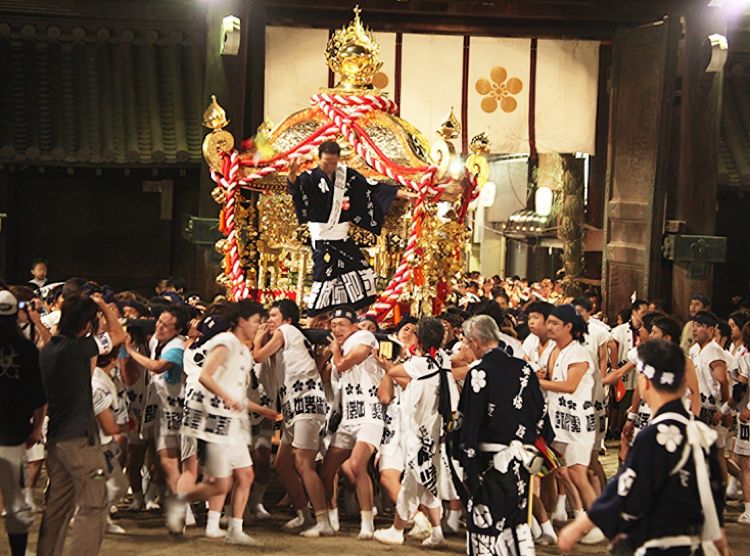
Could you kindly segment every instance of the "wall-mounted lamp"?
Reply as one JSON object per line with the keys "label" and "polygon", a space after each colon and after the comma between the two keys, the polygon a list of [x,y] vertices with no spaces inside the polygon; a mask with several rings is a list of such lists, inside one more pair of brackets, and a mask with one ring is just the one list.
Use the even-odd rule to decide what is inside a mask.
{"label": "wall-mounted lamp", "polygon": [[715,73],[722,70],[727,60],[728,52],[728,41],[726,37],[720,34],[713,34],[708,36],[708,42],[710,49],[710,59],[705,71],[708,73]]}
{"label": "wall-mounted lamp", "polygon": [[240,19],[232,14],[223,18],[222,23],[222,39],[220,49],[220,55],[237,55],[239,51],[241,35],[240,31],[241,27]]}

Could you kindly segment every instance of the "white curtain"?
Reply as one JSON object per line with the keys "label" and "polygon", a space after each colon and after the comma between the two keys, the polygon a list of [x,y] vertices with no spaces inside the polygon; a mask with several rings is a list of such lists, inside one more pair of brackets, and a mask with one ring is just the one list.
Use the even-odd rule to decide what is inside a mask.
{"label": "white curtain", "polygon": [[[462,54],[463,36],[439,36],[403,34],[402,60],[401,116],[422,132],[428,140],[433,141],[440,124],[453,106],[457,119],[461,119]],[[455,144],[460,148],[460,140]]]}
{"label": "white curtain", "polygon": [[599,65],[599,42],[588,41],[539,40],[538,47],[536,101],[536,140],[538,152],[543,153],[581,153],[595,154],[598,81]]}

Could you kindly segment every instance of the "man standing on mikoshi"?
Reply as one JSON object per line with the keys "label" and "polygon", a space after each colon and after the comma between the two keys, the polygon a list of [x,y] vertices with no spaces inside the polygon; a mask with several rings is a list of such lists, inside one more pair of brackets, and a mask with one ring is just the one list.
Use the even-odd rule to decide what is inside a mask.
{"label": "man standing on mikoshi", "polygon": [[399,191],[397,186],[377,182],[366,178],[358,172],[339,163],[341,148],[335,141],[326,141],[319,146],[319,167],[301,172],[301,164],[298,158],[289,166],[288,189],[292,196],[299,224],[307,223],[310,231],[313,256],[313,285],[307,301],[309,316],[317,315],[343,305],[358,309],[368,306],[376,300],[376,274],[364,259],[358,245],[349,237],[349,227],[352,223],[376,235],[380,235],[385,215]]}

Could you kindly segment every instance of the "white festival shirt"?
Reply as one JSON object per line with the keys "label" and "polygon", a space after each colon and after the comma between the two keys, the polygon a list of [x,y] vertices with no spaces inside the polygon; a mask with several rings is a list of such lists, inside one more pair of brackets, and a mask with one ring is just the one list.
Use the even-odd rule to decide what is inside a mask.
{"label": "white festival shirt", "polygon": [[[341,425],[356,425],[364,423],[382,423],[384,418],[382,405],[377,396],[377,391],[384,373],[372,354],[362,362],[343,372],[336,371],[338,380],[338,387],[341,393],[342,420]],[[370,331],[358,330],[348,337],[344,342],[341,349],[344,356],[360,345],[365,345],[376,351],[378,347],[378,342],[375,336]]]}
{"label": "white festival shirt", "polygon": [[555,440],[568,444],[591,444],[593,449],[599,427],[599,421],[595,405],[598,370],[589,352],[581,343],[574,340],[560,351],[554,365],[552,376],[553,382],[559,382],[567,380],[569,367],[578,363],[585,363],[587,368],[576,389],[572,394],[548,391],[549,414],[555,433]]}

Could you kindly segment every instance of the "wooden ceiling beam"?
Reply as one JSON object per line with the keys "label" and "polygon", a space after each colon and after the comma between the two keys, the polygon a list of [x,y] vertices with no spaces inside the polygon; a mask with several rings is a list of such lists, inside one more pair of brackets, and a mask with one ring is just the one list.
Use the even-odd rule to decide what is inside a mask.
{"label": "wooden ceiling beam", "polygon": [[[607,40],[613,36],[616,25],[609,21],[562,22],[551,20],[522,21],[511,19],[494,19],[490,22],[464,19],[447,18],[416,14],[400,14],[398,18],[392,16],[384,17],[377,14],[369,13],[366,19],[366,24],[375,31],[435,34],[452,34],[467,35],[554,38],[569,38]],[[267,13],[267,24],[295,27],[314,27],[327,29],[340,27],[348,21],[343,13],[341,17],[330,16],[313,11],[299,10],[294,16],[268,8]]]}
{"label": "wooden ceiling beam", "polygon": [[[411,14],[427,17],[439,17],[464,19],[539,20],[609,22],[617,24],[637,23],[658,20],[668,13],[679,14],[694,7],[705,7],[709,0],[464,0],[460,1],[452,0],[363,0],[360,2],[366,21],[390,15],[398,18]],[[326,14],[334,20],[351,15],[352,0],[330,0],[313,6],[300,0],[267,0],[266,5],[270,12],[281,17],[293,17],[297,14],[315,12]]]}

